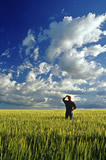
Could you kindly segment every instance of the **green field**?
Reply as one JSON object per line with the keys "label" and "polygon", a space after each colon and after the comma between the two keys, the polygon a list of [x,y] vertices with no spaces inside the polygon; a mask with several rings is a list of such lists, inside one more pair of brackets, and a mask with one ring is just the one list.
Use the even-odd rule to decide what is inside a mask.
{"label": "green field", "polygon": [[105,160],[106,158],[106,110],[74,110],[74,119],[72,120],[69,119],[67,120],[64,119],[65,110],[0,110],[0,160]]}

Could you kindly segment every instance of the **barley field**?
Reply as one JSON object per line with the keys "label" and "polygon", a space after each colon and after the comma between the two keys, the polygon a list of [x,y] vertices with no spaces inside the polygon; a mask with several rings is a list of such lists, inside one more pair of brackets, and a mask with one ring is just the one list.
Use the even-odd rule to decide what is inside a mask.
{"label": "barley field", "polygon": [[0,160],[105,160],[106,158],[106,110],[74,110],[74,119],[72,120],[68,119],[64,120],[65,110],[0,110]]}

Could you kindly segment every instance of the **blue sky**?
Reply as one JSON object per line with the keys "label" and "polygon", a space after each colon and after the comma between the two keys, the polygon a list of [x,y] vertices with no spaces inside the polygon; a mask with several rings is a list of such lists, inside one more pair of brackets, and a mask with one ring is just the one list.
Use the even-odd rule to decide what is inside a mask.
{"label": "blue sky", "polygon": [[47,0],[43,1],[39,0],[10,0],[12,1],[2,0],[0,2],[0,108],[5,109],[5,108],[34,109],[60,109],[64,108],[64,104],[62,102],[62,97],[68,94],[72,96],[72,100],[77,104],[78,108],[106,108],[106,12],[105,8],[106,4],[105,0],[79,0],[81,1],[75,0]]}

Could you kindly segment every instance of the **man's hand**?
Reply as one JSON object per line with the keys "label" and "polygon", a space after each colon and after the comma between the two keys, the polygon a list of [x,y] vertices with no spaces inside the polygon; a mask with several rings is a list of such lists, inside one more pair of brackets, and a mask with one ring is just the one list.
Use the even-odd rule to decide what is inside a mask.
{"label": "man's hand", "polygon": [[65,100],[65,98],[69,97],[67,94],[64,98],[63,96],[63,103]]}
{"label": "man's hand", "polygon": [[68,97],[68,96],[67,94],[64,98],[64,99]]}

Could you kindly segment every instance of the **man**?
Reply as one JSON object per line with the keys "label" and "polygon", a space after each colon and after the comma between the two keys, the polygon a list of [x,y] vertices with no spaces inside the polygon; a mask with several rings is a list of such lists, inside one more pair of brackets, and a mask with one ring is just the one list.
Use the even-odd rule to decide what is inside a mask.
{"label": "man", "polygon": [[[71,96],[67,95],[63,98],[63,102],[65,103],[66,108],[65,119],[69,118],[67,117],[70,116],[70,120],[74,119],[73,118],[73,112],[72,112],[75,108],[76,110],[76,104],[72,101],[71,100]],[[67,97],[68,100],[66,100]]]}

